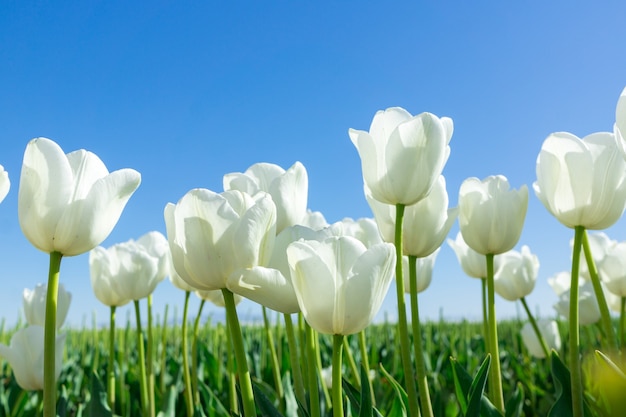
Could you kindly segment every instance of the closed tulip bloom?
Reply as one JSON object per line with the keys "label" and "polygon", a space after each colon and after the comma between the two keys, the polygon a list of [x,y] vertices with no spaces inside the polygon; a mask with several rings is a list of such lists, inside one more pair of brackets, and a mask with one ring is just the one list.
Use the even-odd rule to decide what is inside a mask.
{"label": "closed tulip bloom", "polygon": [[[108,248],[98,247],[90,251],[90,272],[94,291],[99,299],[100,286],[111,286],[112,292],[108,292],[109,297],[113,294],[118,294],[121,298],[120,302],[127,300],[138,300],[148,297],[165,277],[168,272],[167,248],[167,240],[160,232],[151,232],[136,241],[132,240],[126,242],[115,244]],[[113,300],[104,298],[103,303],[109,305]]]}
{"label": "closed tulip bloom", "polygon": [[[470,277],[483,279],[487,277],[486,256],[475,251],[466,244],[460,231],[458,232],[455,240],[449,239],[447,241],[448,245],[453,249],[460,264],[464,272]],[[495,255],[494,262],[499,258]],[[498,268],[494,264],[494,268]]]}
{"label": "closed tulip bloom", "polygon": [[[31,391],[42,390],[44,385],[44,328],[37,325],[31,325],[15,332],[11,338],[10,345],[0,344],[0,356],[4,357],[10,364],[18,384],[22,389]],[[58,379],[62,368],[63,350],[66,336],[63,334],[56,337],[55,346],[55,379]]]}
{"label": "closed tulip bloom", "polygon": [[[431,254],[425,257],[416,259],[417,294],[427,289],[431,282],[435,261],[440,249],[440,247]],[[403,266],[404,276],[407,277],[404,281],[404,293],[410,293],[409,267],[408,260],[408,256],[403,256]]]}
{"label": "closed tulip bloom", "polygon": [[516,301],[528,295],[533,291],[537,278],[539,266],[539,261],[537,256],[531,253],[529,247],[524,245],[520,252],[512,250],[499,256],[499,266],[495,273],[494,289],[497,294],[509,301]]}
{"label": "closed tulip bloom", "polygon": [[175,269],[183,280],[198,290],[217,290],[226,288],[227,277],[240,270],[267,264],[272,253],[276,232],[276,209],[270,195],[262,192],[253,197],[241,191],[227,191],[219,194],[206,189],[194,189],[185,194],[177,204],[168,203],[164,213],[169,244]]}
{"label": "closed tulip bloom", "polygon": [[227,288],[234,293],[243,296],[268,308],[286,314],[291,314],[301,311],[292,283],[291,274],[287,257],[287,247],[292,243],[301,239],[321,241],[331,236],[331,229],[325,229],[317,231],[303,226],[296,225],[288,227],[278,234],[274,244],[271,258],[266,267],[260,266],[240,270],[236,273],[230,275],[227,281]]}
{"label": "closed tulip bloom", "polygon": [[602,262],[599,267],[600,276],[607,289],[612,293],[621,297],[626,297],[626,242],[619,242],[608,249]]}
{"label": "closed tulip bloom", "polygon": [[268,163],[258,163],[251,166],[243,173],[234,173],[226,174],[223,178],[224,190],[239,190],[253,196],[260,191],[269,193],[276,206],[276,232],[280,233],[285,227],[300,224],[306,215],[308,195],[308,178],[306,168],[299,162],[294,163],[287,171],[277,165]]}
{"label": "closed tulip bloom", "polygon": [[110,233],[117,222],[128,200],[140,184],[141,177],[137,171],[130,169],[123,169],[109,173],[102,161],[93,153],[83,150],[74,151],[66,155],[56,143],[46,138],[38,138],[30,141],[26,148],[22,168],[18,198],[18,211],[20,225],[23,233],[34,246],[47,253],[58,252],[65,256],[73,256],[87,252],[100,244]]}
{"label": "closed tulip bloom", "polygon": [[425,197],[430,191],[433,184],[440,175],[447,160],[450,152],[449,144],[453,130],[452,120],[448,118],[440,118],[430,113],[423,113],[413,116],[399,106],[376,112],[368,132],[354,129],[349,129],[349,135],[360,155],[365,186],[376,200],[386,204],[397,204],[412,205]]}
{"label": "closed tulip bloom", "polygon": [[287,254],[293,284],[301,311],[311,327],[319,332],[327,334],[347,335],[359,332],[367,327],[379,310],[391,282],[395,263],[395,250],[393,244],[385,243],[375,245],[368,249],[357,239],[350,237],[330,237],[321,242],[301,240],[288,245]]}
{"label": "closed tulip bloom", "polygon": [[[571,284],[571,273],[567,271],[562,271],[547,279],[547,281],[557,296],[569,291]],[[579,285],[585,284],[586,279],[581,276],[579,278]]]}
{"label": "closed tulip bloom", "polygon": [[[537,321],[537,325],[542,336],[548,348],[549,349],[560,350],[561,346],[561,339],[556,320],[541,319]],[[545,354],[542,348],[536,333],[532,327],[531,322],[526,322],[521,331],[521,337],[527,349],[532,356],[538,358],[545,358]]]}
{"label": "closed tulip bloom", "polygon": [[[587,282],[579,286],[579,321],[580,325],[586,325],[595,323],[599,321],[601,317],[601,315],[596,297],[591,282]],[[570,290],[568,289],[559,296],[559,300],[554,306],[558,313],[567,320],[569,319]]]}
{"label": "closed tulip bloom", "polygon": [[[448,197],[444,176],[438,176],[429,195],[415,204],[406,207],[404,214],[403,229],[403,254],[421,258],[432,254],[444,241],[456,219],[458,214],[458,208],[448,208]],[[381,203],[366,193],[367,200],[373,213],[384,241],[393,243],[395,239],[396,207],[392,205]]]}
{"label": "closed tulip bloom", "polygon": [[0,167],[0,202],[2,202],[8,193],[10,188],[10,182],[9,177],[7,171],[5,171],[3,166],[1,164]]}
{"label": "closed tulip bloom", "polygon": [[[29,325],[35,325],[44,326],[45,320],[45,316],[47,289],[47,284],[39,284],[32,290],[28,289],[24,289],[23,294],[23,307],[26,320]],[[58,288],[57,303],[56,328],[59,329],[63,324],[67,316],[72,297],[70,292],[66,291],[63,284],[59,284]]]}
{"label": "closed tulip bloom", "polygon": [[605,229],[614,224],[622,215],[626,202],[626,161],[621,156],[613,134],[606,132],[595,133],[581,139],[569,133],[561,132],[550,135],[544,142],[537,159],[536,168],[537,180],[534,184],[535,193],[546,209],[564,225],[570,228],[582,226],[587,229],[598,230]]}
{"label": "closed tulip bloom", "polygon": [[483,182],[476,178],[468,178],[461,185],[459,196],[459,226],[465,243],[477,252],[485,255],[490,254],[499,254],[511,250],[517,243],[520,237],[524,222],[528,204],[528,191],[525,185],[518,190],[510,189],[509,182],[504,176],[488,176]]}

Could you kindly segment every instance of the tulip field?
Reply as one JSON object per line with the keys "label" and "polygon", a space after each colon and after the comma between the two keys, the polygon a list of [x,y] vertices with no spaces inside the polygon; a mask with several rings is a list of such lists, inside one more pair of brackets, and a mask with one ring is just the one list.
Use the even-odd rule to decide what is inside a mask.
{"label": "tulip field", "polygon": [[[138,360],[133,325],[129,322],[125,327],[118,328],[115,371],[117,397],[114,415],[107,407],[105,390],[108,359],[108,329],[67,329],[65,358],[59,380],[59,401],[57,408],[59,416],[141,416]],[[434,415],[444,417],[462,416],[455,383],[455,371],[461,379],[477,372],[486,355],[481,323],[453,323],[441,321],[422,324],[422,335],[428,354],[426,362],[433,401]],[[545,416],[558,398],[558,385],[550,371],[550,362],[546,359],[531,359],[519,336],[521,321],[500,322],[502,368],[505,396],[516,406],[510,415]],[[290,374],[295,364],[290,361],[284,326],[278,321],[269,328],[274,339],[282,388],[277,389],[267,335],[262,324],[242,327],[255,391],[262,400],[258,401],[261,416],[280,415],[291,416],[308,415],[298,407]],[[231,416],[229,395],[231,374],[227,334],[224,325],[207,320],[198,327],[194,369],[197,384],[195,416]],[[407,414],[402,392],[395,382],[403,383],[402,370],[398,350],[395,325],[388,323],[369,326],[365,334],[368,344],[367,354],[371,369],[372,398],[376,410],[383,416],[402,416]],[[153,329],[156,344],[151,361],[154,369],[154,393],[158,416],[185,416],[184,388],[181,351],[181,326],[157,326]],[[0,389],[0,416],[37,416],[42,393],[23,391],[12,377],[11,368],[5,362]],[[346,338],[346,350],[353,358],[356,369],[347,360],[343,367],[344,383],[346,389],[346,415],[378,415],[359,411],[361,396],[359,370],[362,360],[357,337]],[[319,336],[320,372],[331,364],[332,339],[326,336]],[[320,399],[322,415],[331,415],[327,387],[320,384]],[[582,333],[584,344],[592,347],[599,331],[596,327]],[[9,340],[13,330],[4,328],[1,336],[3,341]],[[589,388],[593,394],[593,381]]]}

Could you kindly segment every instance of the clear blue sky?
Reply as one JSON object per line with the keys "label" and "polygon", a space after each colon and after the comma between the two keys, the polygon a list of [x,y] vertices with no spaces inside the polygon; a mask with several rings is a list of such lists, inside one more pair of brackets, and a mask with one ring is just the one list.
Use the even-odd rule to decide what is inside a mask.
{"label": "clear blue sky", "polygon": [[[466,177],[504,174],[515,188],[535,181],[535,162],[543,140],[554,131],[569,131],[579,136],[612,129],[616,102],[626,83],[625,31],[626,5],[621,1],[583,2],[487,2],[483,1],[389,2],[340,1],[336,2],[275,1],[255,2],[128,2],[124,1],[26,2],[11,1],[0,4],[0,163],[8,170],[13,187],[0,208],[0,262],[3,284],[0,293],[0,316],[13,324],[20,313],[22,290],[47,280],[48,256],[32,247],[20,231],[17,214],[17,197],[22,157],[27,142],[37,135],[53,139],[67,152],[83,147],[99,155],[110,170],[131,167],[141,172],[143,181],[104,246],[138,237],[149,230],[165,231],[162,211],[167,202],[175,202],[191,188],[200,187],[221,191],[224,173],[244,170],[255,162],[271,162],[286,167],[301,160],[309,174],[309,207],[323,212],[328,221],[372,216],[363,194],[360,159],[347,134],[348,128],[367,129],[376,110],[399,105],[414,114],[427,111],[454,119],[455,129],[445,173],[451,203],[456,206],[460,184]],[[526,243],[542,262],[535,292],[527,298],[534,309],[551,316],[556,299],[545,280],[570,266],[569,240],[574,233],[552,218],[531,191],[526,226],[517,249]],[[431,287],[420,296],[422,316],[436,319],[441,308],[446,317],[480,319],[480,281],[465,277],[447,243],[439,254]],[[96,311],[98,322],[106,322],[108,309],[99,304],[91,290],[87,255],[63,259],[60,281],[75,295],[67,321],[78,326]],[[161,314],[166,303],[182,312],[183,294],[164,281],[154,293],[155,312]],[[515,316],[515,304],[498,299],[498,317]],[[607,232],[613,239],[626,240],[626,221],[622,221]],[[256,314],[256,308],[250,302],[240,307],[241,317]],[[393,313],[395,303],[391,295],[383,307]],[[128,306],[118,314],[124,321]]]}

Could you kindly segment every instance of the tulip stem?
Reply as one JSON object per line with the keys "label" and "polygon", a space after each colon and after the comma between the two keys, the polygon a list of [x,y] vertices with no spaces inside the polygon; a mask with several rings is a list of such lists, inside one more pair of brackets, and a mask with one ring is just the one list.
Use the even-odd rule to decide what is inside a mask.
{"label": "tulip stem", "polygon": [[194,412],[193,405],[192,391],[188,357],[188,331],[187,327],[188,323],[188,310],[190,294],[190,291],[185,291],[185,298],[183,311],[182,334],[182,352],[183,372],[183,376],[185,387],[184,397],[187,415],[189,417],[193,417]]}
{"label": "tulip stem", "polygon": [[197,353],[198,345],[199,323],[200,322],[201,314],[206,301],[203,299],[201,299],[197,315],[194,322],[193,334],[192,349],[192,359],[191,374],[192,388],[194,399],[194,405],[199,407],[200,403],[200,394],[198,388],[198,351]]}
{"label": "tulip stem", "polygon": [[231,333],[228,329],[229,327],[228,322],[229,322],[227,314],[226,319],[226,328],[225,332],[227,345],[226,351],[227,359],[227,368],[229,379],[229,396],[230,410],[232,415],[239,415],[239,406],[237,396],[236,376],[236,372],[235,361],[233,351],[234,349],[232,341]]}
{"label": "tulip stem", "polygon": [[110,317],[109,340],[109,354],[108,375],[107,379],[108,383],[107,390],[109,407],[110,407],[112,412],[115,413],[115,329],[115,320],[116,306],[110,306]]}
{"label": "tulip stem", "polygon": [[309,394],[309,409],[311,417],[320,417],[321,415],[319,395],[316,353],[316,343],[317,333],[305,322],[306,336],[306,347],[307,367],[307,371]]}
{"label": "tulip stem", "polygon": [[354,377],[354,385],[357,390],[361,391],[361,385],[360,374],[359,370],[356,365],[352,352],[350,348],[348,337],[343,337],[343,341],[346,358],[351,371]]}
{"label": "tulip stem", "polygon": [[489,349],[493,361],[490,370],[490,382],[493,386],[492,399],[494,405],[500,412],[505,413],[502,385],[499,351],[498,340],[496,315],[495,311],[494,254],[486,254],[487,274],[488,310],[489,334]]}
{"label": "tulip stem", "polygon": [[550,361],[550,356],[548,347],[542,334],[541,333],[537,323],[530,310],[524,296],[520,300],[527,314],[532,327],[539,341],[546,358]]}
{"label": "tulip stem", "polygon": [[228,325],[234,350],[239,380],[241,396],[244,411],[243,415],[246,417],[256,417],[256,411],[253,390],[245,351],[243,338],[237,314],[233,293],[229,289],[222,289],[228,321]]}
{"label": "tulip stem", "polygon": [[419,405],[418,401],[414,375],[411,359],[410,342],[408,332],[407,316],[404,295],[404,288],[403,269],[402,265],[403,255],[402,226],[405,208],[405,204],[396,204],[395,244],[396,252],[396,266],[395,270],[396,282],[396,291],[398,310],[398,328],[400,343],[401,358],[404,372],[404,377],[409,406],[409,417],[415,417],[419,416]]}
{"label": "tulip stem", "polygon": [[569,310],[569,361],[571,377],[571,388],[573,417],[583,417],[583,398],[582,373],[579,348],[580,344],[579,323],[579,270],[581,250],[582,243],[585,230],[584,226],[576,226],[573,248],[571,275],[570,297]]}
{"label": "tulip stem", "polygon": [[281,402],[284,397],[284,391],[282,385],[280,368],[276,351],[275,343],[267,313],[267,310],[265,306],[262,306],[262,311],[264,322],[264,328],[266,336],[268,343],[273,376],[274,378],[275,390],[278,397]]}
{"label": "tulip stem", "polygon": [[417,270],[416,266],[417,260],[416,256],[409,255],[409,273],[410,295],[411,308],[412,318],[411,322],[413,335],[413,343],[415,360],[417,377],[417,384],[420,398],[421,412],[423,417],[434,417],[429,391],[428,382],[426,373],[423,348],[420,323],[418,303],[417,278]]}
{"label": "tulip stem", "polygon": [[161,344],[161,359],[160,390],[163,393],[165,393],[166,385],[165,386],[166,364],[166,356],[167,348],[166,350],[167,342],[167,331],[168,327],[167,322],[169,306],[167,303],[165,307],[162,325]]}
{"label": "tulip stem", "polygon": [[55,364],[56,360],[56,322],[60,266],[62,258],[62,254],[57,251],[50,253],[49,270],[45,315],[44,350],[44,378],[43,401],[43,417],[56,417],[56,401],[57,397]]}
{"label": "tulip stem", "polygon": [[[370,374],[370,367],[369,362],[368,351],[367,353],[368,347],[366,341],[365,333],[365,329],[359,332],[359,345],[361,357],[361,361],[362,365],[365,369],[365,373],[368,377],[367,382],[369,385],[371,396],[372,406],[376,405],[375,397],[373,388],[373,384],[369,376]],[[363,383],[363,381],[360,382]]]}
{"label": "tulip stem", "polygon": [[333,346],[332,369],[332,403],[333,417],[344,417],[343,409],[342,378],[342,353],[344,340],[344,336],[340,334],[335,334],[333,337]]}
{"label": "tulip stem", "polygon": [[605,347],[609,351],[615,351],[618,347],[617,340],[615,335],[615,331],[613,327],[608,306],[594,260],[592,255],[587,232],[583,229],[582,244],[584,253],[589,272],[601,315],[602,326],[603,326],[606,339],[606,343]]}
{"label": "tulip stem", "polygon": [[619,330],[620,338],[619,336],[620,342],[620,346],[622,350],[626,347],[624,346],[625,340],[625,336],[624,327],[626,320],[626,297],[622,296],[621,298],[620,313]]}
{"label": "tulip stem", "polygon": [[154,356],[153,326],[152,309],[152,293],[147,298],[147,347],[146,354],[147,358],[146,363],[146,375],[148,386],[148,396],[149,416],[154,417],[156,413],[155,394]]}
{"label": "tulip stem", "polygon": [[141,318],[139,300],[134,300],[134,304],[136,320],[137,344],[139,368],[141,407],[142,405],[142,413],[144,417],[149,415],[147,383],[145,359],[143,333],[141,323]]}
{"label": "tulip stem", "polygon": [[292,378],[293,378],[295,395],[299,402],[303,407],[307,407],[303,378],[300,366],[300,361],[298,357],[298,351],[292,318],[290,314],[284,314],[284,319],[290,358]]}
{"label": "tulip stem", "polygon": [[482,295],[482,303],[483,323],[483,327],[485,346],[488,346],[489,336],[488,312],[487,301],[487,281],[485,277],[481,279]]}

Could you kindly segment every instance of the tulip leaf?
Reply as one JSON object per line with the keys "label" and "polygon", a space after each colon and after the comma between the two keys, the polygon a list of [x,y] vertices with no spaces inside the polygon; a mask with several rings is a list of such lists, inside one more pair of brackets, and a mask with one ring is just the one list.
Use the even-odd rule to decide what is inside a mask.
{"label": "tulip leaf", "polygon": [[[563,362],[561,360],[557,353],[553,350],[551,355],[552,373],[556,390],[556,397],[557,399],[549,411],[548,417],[565,417],[573,415],[572,402],[571,381],[570,372]],[[592,415],[585,403],[583,403],[583,412],[585,416],[590,416]]]}
{"label": "tulip leaf", "polygon": [[175,386],[171,385],[167,391],[167,395],[164,399],[161,411],[157,415],[157,417],[176,417],[176,407],[177,391]]}
{"label": "tulip leaf", "polygon": [[87,403],[83,415],[86,417],[113,417],[113,414],[107,403],[106,393],[99,378],[95,372],[92,371],[90,385],[91,385],[90,390],[91,397]]}
{"label": "tulip leaf", "polygon": [[207,384],[200,379],[198,382],[198,388],[202,397],[204,404],[206,404],[205,408],[209,415],[214,415],[223,417],[227,417],[231,415],[229,411],[226,409],[217,396]]}
{"label": "tulip leaf", "polygon": [[505,417],[523,417],[524,392],[523,387],[519,381],[516,385],[516,388],[513,394],[507,401],[505,405]]}
{"label": "tulip leaf", "polygon": [[361,387],[361,397],[360,410],[359,417],[373,417],[373,412],[372,399],[369,382],[369,376],[367,371],[363,365],[361,365],[360,373]]}
{"label": "tulip leaf", "polygon": [[396,414],[401,411],[401,415],[406,416],[408,407],[408,397],[406,392],[399,382],[389,374],[382,364],[379,364],[380,369],[383,374],[389,381],[392,385],[396,394],[396,401],[393,402],[392,411],[388,415],[391,416]]}
{"label": "tulip leaf", "polygon": [[493,405],[485,395],[483,394],[490,364],[490,356],[487,355],[477,373],[475,379],[461,366],[455,358],[450,358],[452,365],[454,383],[457,400],[460,404],[462,413],[464,417],[501,417],[502,415]]}
{"label": "tulip leaf", "polygon": [[275,406],[269,398],[256,380],[252,380],[255,402],[262,416],[273,417],[284,417]]}
{"label": "tulip leaf", "polygon": [[68,404],[68,394],[65,385],[62,385],[60,390],[60,394],[57,400],[56,412],[58,417],[66,417],[68,414],[67,410]]}

